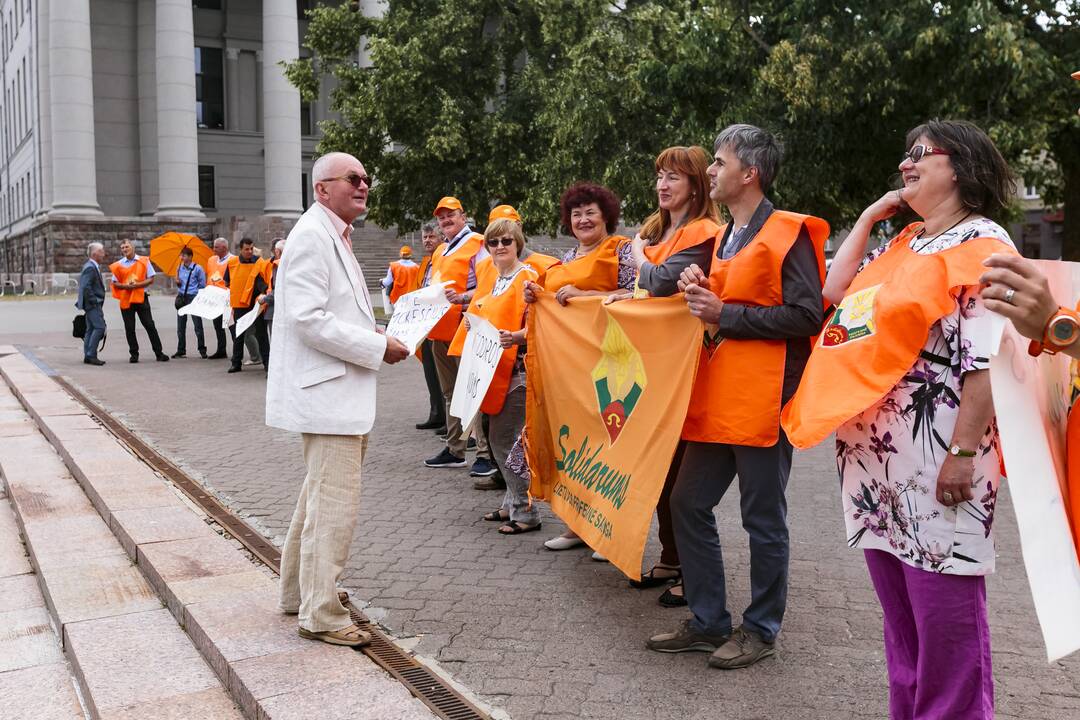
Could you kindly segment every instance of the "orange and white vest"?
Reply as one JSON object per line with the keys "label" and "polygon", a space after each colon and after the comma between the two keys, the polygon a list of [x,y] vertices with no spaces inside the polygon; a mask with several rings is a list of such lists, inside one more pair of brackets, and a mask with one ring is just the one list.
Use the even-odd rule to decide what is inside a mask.
{"label": "orange and white vest", "polygon": [[223,288],[227,287],[224,280],[224,275],[228,267],[229,262],[235,258],[236,256],[227,253],[223,260],[212,254],[207,261],[206,265],[207,285]]}
{"label": "orange and white vest", "polygon": [[393,280],[393,284],[389,291],[389,298],[392,303],[396,303],[399,297],[404,294],[411,291],[414,287],[420,268],[417,264],[404,265],[399,261],[395,261],[390,264],[390,269]]}
{"label": "orange and white vest", "polygon": [[135,262],[125,267],[120,260],[112,263],[109,267],[114,279],[111,289],[112,296],[118,300],[121,309],[126,309],[132,304],[139,304],[145,302],[145,288],[121,289],[116,286],[117,282],[125,284],[135,282],[141,282],[147,278],[149,266],[149,260],[145,257],[136,257]]}
{"label": "orange and white vest", "polygon": [[[653,245],[646,246],[642,251],[652,265],[660,265],[672,256],[682,251],[709,241],[716,237],[721,227],[709,218],[700,218],[687,224],[675,231],[667,241]],[[646,290],[639,287],[635,280],[634,297],[639,298],[649,297],[650,293]]]}
{"label": "orange and white vest", "polygon": [[985,269],[981,262],[993,253],[1016,252],[996,237],[978,237],[942,251],[923,255],[911,249],[908,241],[923,227],[919,222],[908,226],[892,241],[889,248],[855,276],[845,296],[828,320],[812,351],[798,389],[784,409],[781,422],[794,447],[807,448],[822,441],[844,423],[876,404],[913,368],[925,344],[933,324],[955,309],[958,295],[964,286],[977,285]]}
{"label": "orange and white vest", "polygon": [[[468,311],[483,317],[498,329],[513,332],[524,328],[527,305],[524,300],[524,286],[527,281],[537,282],[538,275],[532,267],[526,265],[514,277],[507,288],[498,295],[492,295],[494,280],[483,297],[475,296]],[[518,345],[503,349],[494,377],[480,406],[481,411],[489,415],[499,413],[503,406],[519,349]],[[462,338],[462,345],[455,354],[460,355],[463,348],[465,331],[463,323],[458,333]],[[499,275],[497,269],[493,274],[496,281]]]}
{"label": "orange and white vest", "polygon": [[[449,287],[459,293],[466,292],[471,259],[483,248],[483,236],[477,233],[472,233],[461,241],[457,247],[448,254],[443,254],[441,244],[433,256],[430,284],[449,282]],[[446,342],[452,341],[461,319],[462,309],[461,304],[452,304],[449,310],[428,334],[428,339]]]}
{"label": "orange and white vest", "polygon": [[233,256],[228,263],[230,299],[231,308],[250,308],[253,303],[253,294],[256,278],[261,275],[270,290],[273,265],[264,258],[257,258],[254,263],[241,263],[238,256]]}
{"label": "orange and white vest", "polygon": [[564,286],[571,285],[582,291],[615,291],[618,287],[619,272],[618,249],[624,243],[629,242],[628,238],[621,236],[610,236],[600,242],[598,247],[584,255],[566,263],[557,264],[548,268],[544,284],[545,290],[554,292]]}
{"label": "orange and white vest", "polygon": [[[778,441],[784,376],[787,353],[787,339],[731,339],[718,336],[716,326],[708,325],[682,435],[684,440],[769,448]],[[755,306],[778,306],[783,303],[782,280],[783,262],[805,226],[813,244],[822,285],[825,277],[823,248],[829,233],[829,225],[820,218],[777,210],[770,215],[755,238],[728,260],[721,259],[719,247],[713,257],[708,277],[709,289],[725,303]]]}

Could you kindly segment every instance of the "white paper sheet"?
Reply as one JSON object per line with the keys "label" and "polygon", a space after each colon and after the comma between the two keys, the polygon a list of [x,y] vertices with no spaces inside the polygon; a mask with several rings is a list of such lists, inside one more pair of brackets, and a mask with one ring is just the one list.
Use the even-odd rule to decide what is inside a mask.
{"label": "white paper sheet", "polygon": [[265,309],[265,305],[257,304],[253,309],[246,313],[237,320],[235,332],[236,338],[241,335],[254,324],[260,313]]}
{"label": "white paper sheet", "polygon": [[452,416],[459,418],[463,429],[469,428],[477,413],[491,383],[502,354],[502,349],[499,344],[499,330],[481,316],[465,313],[470,322],[470,327],[465,341],[455,385],[452,402],[449,411]]}
{"label": "white paper sheet", "polygon": [[230,294],[228,289],[211,286],[207,286],[198,292],[192,302],[177,311],[177,315],[193,315],[210,320],[224,316],[230,309]]}
{"label": "white paper sheet", "polygon": [[445,286],[449,283],[439,283],[412,292],[399,297],[387,327],[386,334],[397,339],[407,346],[413,354],[431,330],[452,306],[445,296]]}

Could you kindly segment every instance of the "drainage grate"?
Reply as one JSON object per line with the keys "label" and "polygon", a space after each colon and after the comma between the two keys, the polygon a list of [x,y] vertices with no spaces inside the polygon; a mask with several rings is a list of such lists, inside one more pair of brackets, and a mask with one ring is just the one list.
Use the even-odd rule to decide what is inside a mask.
{"label": "drainage grate", "polygon": [[[174,483],[196,504],[265,564],[278,573],[280,568],[280,551],[244,521],[234,515],[211,494],[178,467],[148,445],[104,409],[49,368],[44,368],[49,375],[74,398],[81,403],[113,434],[156,471]],[[490,720],[489,716],[478,709],[445,681],[394,643],[350,602],[347,606],[354,622],[373,637],[370,644],[358,649],[400,682],[439,717],[448,720]],[[25,352],[34,361],[33,355]]]}

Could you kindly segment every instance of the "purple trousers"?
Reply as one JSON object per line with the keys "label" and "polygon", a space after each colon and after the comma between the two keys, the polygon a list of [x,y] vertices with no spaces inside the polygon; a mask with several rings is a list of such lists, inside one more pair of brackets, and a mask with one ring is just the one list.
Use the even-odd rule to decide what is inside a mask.
{"label": "purple trousers", "polygon": [[987,616],[984,577],[941,574],[918,569],[882,550],[864,550],[868,569],[884,613],[884,644],[889,677],[890,720],[993,720],[994,708],[990,637]]}

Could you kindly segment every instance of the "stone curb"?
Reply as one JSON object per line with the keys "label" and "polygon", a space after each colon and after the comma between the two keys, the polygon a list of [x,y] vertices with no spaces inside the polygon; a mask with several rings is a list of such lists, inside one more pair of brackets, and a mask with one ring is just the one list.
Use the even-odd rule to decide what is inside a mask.
{"label": "stone curb", "polygon": [[[238,544],[224,538],[180,498],[174,488],[89,417],[85,409],[25,357],[19,354],[0,358],[0,374],[59,455],[127,556],[133,561],[249,720],[318,716],[324,718],[424,720],[433,717],[427,707],[361,653],[301,639],[296,634],[296,617],[282,615],[276,608],[277,580],[248,557]],[[324,669],[309,677],[307,668]]]}

